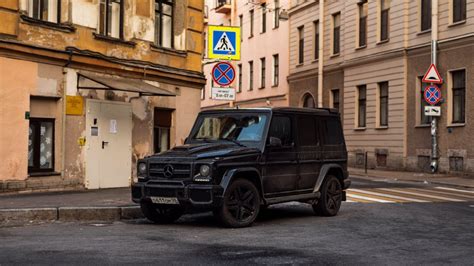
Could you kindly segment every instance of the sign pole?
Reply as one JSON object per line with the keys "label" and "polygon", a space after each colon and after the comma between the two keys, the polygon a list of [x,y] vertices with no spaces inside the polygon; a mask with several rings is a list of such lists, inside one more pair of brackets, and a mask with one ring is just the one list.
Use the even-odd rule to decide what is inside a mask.
{"label": "sign pole", "polygon": [[[437,117],[432,115],[431,128],[431,160],[430,168],[432,173],[433,173],[437,172],[438,166],[438,156],[437,127]],[[431,51],[431,63],[435,65],[437,64],[437,40],[432,40]],[[433,85],[433,83],[430,84]]]}

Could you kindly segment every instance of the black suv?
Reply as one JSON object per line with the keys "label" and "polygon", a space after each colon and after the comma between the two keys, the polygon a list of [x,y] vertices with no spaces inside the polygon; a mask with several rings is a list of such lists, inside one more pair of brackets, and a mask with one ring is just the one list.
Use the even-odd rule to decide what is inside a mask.
{"label": "black suv", "polygon": [[260,109],[233,109],[204,111],[199,114],[185,145],[176,147],[168,151],[139,160],[137,166],[137,177],[132,187],[133,202],[140,203],[143,213],[149,220],[159,223],[173,222],[187,211],[212,211],[226,225],[232,227],[244,227],[252,224],[261,209],[273,204],[292,201],[309,202],[317,214],[325,216],[335,216],[345,198],[345,191],[349,186],[347,167],[347,153],[339,115],[335,109],[281,108],[262,108]]}

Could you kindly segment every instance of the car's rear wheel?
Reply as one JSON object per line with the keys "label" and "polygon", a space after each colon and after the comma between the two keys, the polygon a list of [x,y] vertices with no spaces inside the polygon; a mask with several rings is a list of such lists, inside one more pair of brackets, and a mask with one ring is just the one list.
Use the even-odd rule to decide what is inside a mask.
{"label": "car's rear wheel", "polygon": [[254,222],[258,215],[260,208],[260,195],[257,189],[253,183],[244,179],[237,179],[229,186],[224,195],[222,206],[215,213],[225,226],[237,228],[249,226]]}
{"label": "car's rear wheel", "polygon": [[317,203],[312,205],[314,212],[319,215],[324,216],[335,216],[338,212],[340,208],[342,200],[342,188],[341,184],[337,178],[332,175],[328,175],[325,179],[320,189],[321,195]]}
{"label": "car's rear wheel", "polygon": [[160,205],[154,204],[148,201],[142,201],[140,204],[142,212],[147,219],[155,223],[165,224],[166,223],[171,223],[179,219],[183,213],[182,208],[174,206],[168,205]]}

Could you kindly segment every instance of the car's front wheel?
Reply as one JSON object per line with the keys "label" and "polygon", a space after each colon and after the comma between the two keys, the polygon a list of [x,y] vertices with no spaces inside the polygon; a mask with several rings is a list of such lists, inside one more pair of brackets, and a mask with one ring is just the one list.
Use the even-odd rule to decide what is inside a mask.
{"label": "car's front wheel", "polygon": [[244,179],[237,179],[229,186],[224,195],[222,206],[215,213],[222,222],[227,226],[236,228],[249,226],[254,222],[258,215],[260,208],[260,195],[257,189],[253,183]]}
{"label": "car's front wheel", "polygon": [[321,195],[317,203],[312,205],[314,212],[319,215],[326,216],[335,216],[338,212],[340,208],[342,200],[342,195],[343,195],[341,183],[339,181],[335,176],[328,175],[325,179],[320,189]]}
{"label": "car's front wheel", "polygon": [[179,219],[183,213],[183,211],[180,207],[163,205],[158,205],[148,201],[142,201],[140,204],[142,212],[147,219],[155,223],[165,224],[166,223],[171,223]]}

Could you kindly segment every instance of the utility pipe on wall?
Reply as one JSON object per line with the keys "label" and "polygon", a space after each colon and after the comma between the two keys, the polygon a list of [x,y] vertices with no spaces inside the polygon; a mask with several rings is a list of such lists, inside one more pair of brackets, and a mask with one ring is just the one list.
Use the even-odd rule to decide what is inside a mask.
{"label": "utility pipe on wall", "polygon": [[324,10],[325,2],[324,0],[320,0],[319,3],[319,37],[318,62],[318,100],[317,107],[321,108],[323,105],[323,73],[324,51]]}
{"label": "utility pipe on wall", "polygon": [[[431,63],[437,66],[437,52],[438,30],[438,0],[432,0],[432,15],[431,20],[432,24],[431,33]],[[430,163],[431,172],[433,173],[437,172],[439,164],[438,161],[439,157],[438,152],[438,146],[437,135],[438,131],[437,126],[437,117],[433,115],[431,125],[431,141],[432,145],[431,150],[431,165]]]}

